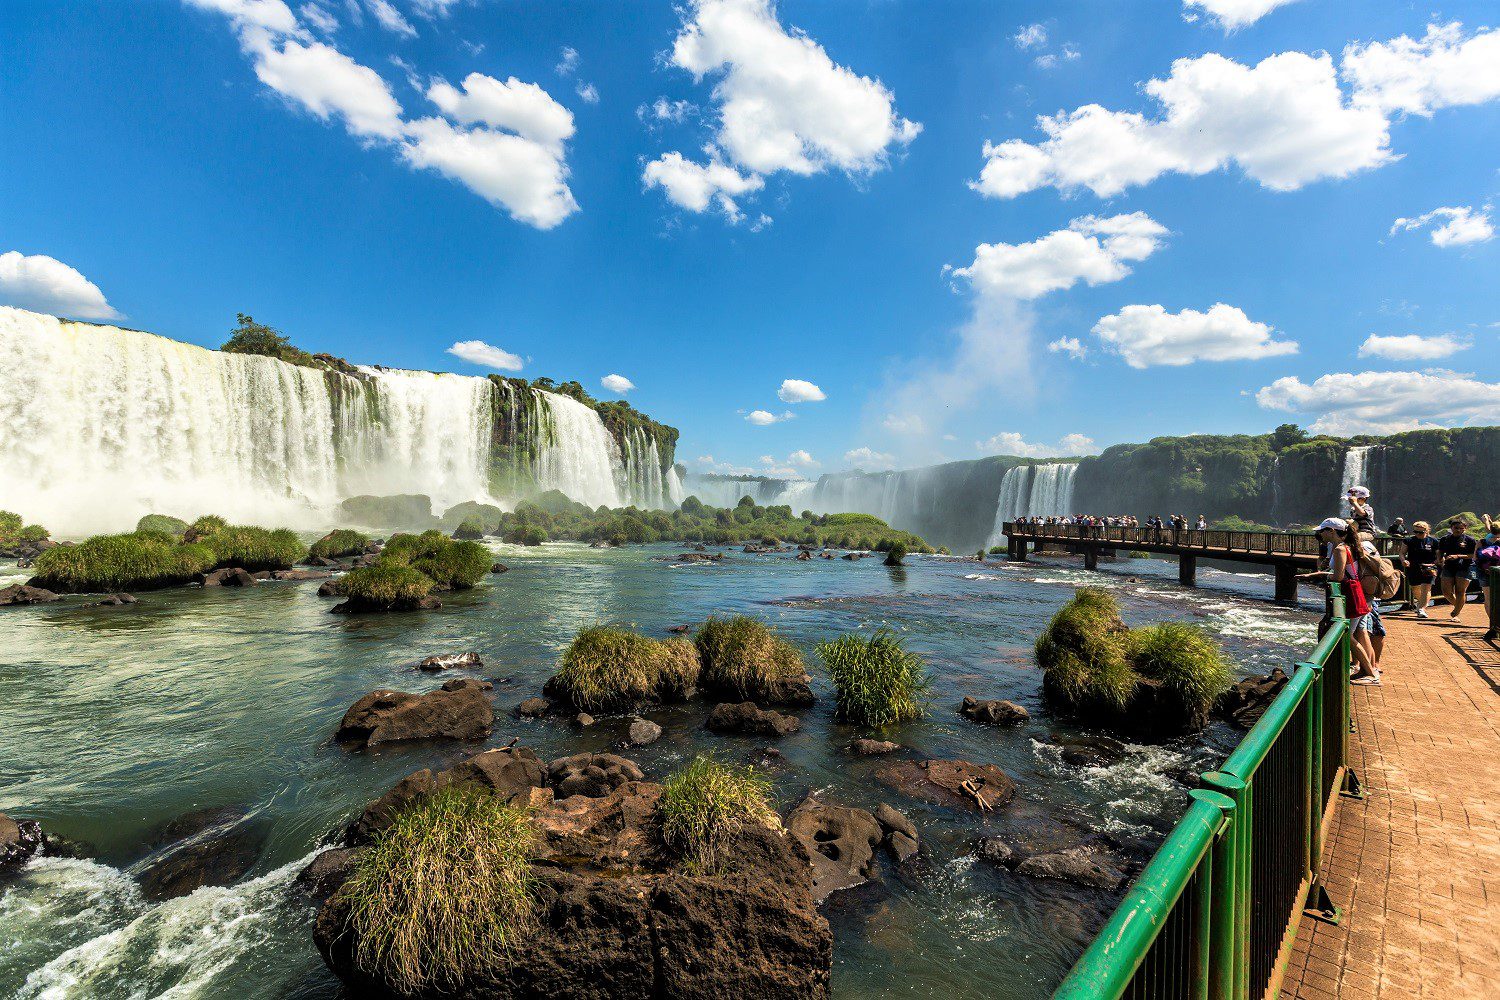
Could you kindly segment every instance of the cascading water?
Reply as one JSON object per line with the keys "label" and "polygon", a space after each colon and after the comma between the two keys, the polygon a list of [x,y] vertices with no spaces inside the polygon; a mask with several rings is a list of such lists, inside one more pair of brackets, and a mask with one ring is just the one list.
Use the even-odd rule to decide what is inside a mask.
{"label": "cascading water", "polygon": [[615,472],[624,464],[620,449],[594,410],[572,398],[554,393],[541,393],[549,412],[550,436],[536,458],[535,472],[537,485],[542,490],[557,489],[573,500],[595,507],[622,507],[621,491]]}
{"label": "cascading water", "polygon": [[1345,499],[1349,490],[1356,486],[1368,486],[1367,477],[1370,452],[1374,450],[1373,446],[1356,446],[1348,449],[1345,453],[1339,494],[1336,499],[1337,509],[1344,510],[1346,506]]}
{"label": "cascading water", "polygon": [[1036,466],[1026,513],[1041,516],[1064,516],[1071,512],[1074,480],[1078,466],[1074,463],[1051,463]]}
{"label": "cascading water", "polygon": [[994,523],[988,543],[990,547],[1001,544],[1004,540],[1003,525],[1013,521],[1027,513],[1025,509],[1026,502],[1029,498],[1032,466],[1020,465],[1006,470],[997,502]]}

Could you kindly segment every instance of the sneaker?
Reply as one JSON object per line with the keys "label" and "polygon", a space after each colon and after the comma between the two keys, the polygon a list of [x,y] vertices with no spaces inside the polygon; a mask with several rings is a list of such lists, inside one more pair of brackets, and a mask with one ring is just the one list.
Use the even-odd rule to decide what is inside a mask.
{"label": "sneaker", "polygon": [[1381,686],[1381,678],[1376,674],[1371,676],[1365,676],[1354,678],[1350,681],[1351,684],[1369,686]]}
{"label": "sneaker", "polygon": [[1426,612],[1425,608],[1419,608],[1416,612],[1417,616],[1420,618],[1426,619],[1430,617]]}

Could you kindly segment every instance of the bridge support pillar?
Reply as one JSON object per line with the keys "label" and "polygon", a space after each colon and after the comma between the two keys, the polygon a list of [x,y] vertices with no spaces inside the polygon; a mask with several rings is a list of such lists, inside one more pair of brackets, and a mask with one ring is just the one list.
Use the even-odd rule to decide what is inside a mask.
{"label": "bridge support pillar", "polygon": [[1197,556],[1193,554],[1180,554],[1179,559],[1179,581],[1183,586],[1196,587],[1196,566]]}
{"label": "bridge support pillar", "polygon": [[1027,561],[1028,543],[1024,537],[1008,536],[1007,560],[1012,561]]}
{"label": "bridge support pillar", "polygon": [[1277,563],[1274,568],[1275,572],[1275,578],[1274,601],[1279,604],[1295,605],[1297,601],[1297,567],[1291,563]]}
{"label": "bridge support pillar", "polygon": [[1086,570],[1097,570],[1098,566],[1099,549],[1095,546],[1088,546],[1084,548],[1084,564]]}

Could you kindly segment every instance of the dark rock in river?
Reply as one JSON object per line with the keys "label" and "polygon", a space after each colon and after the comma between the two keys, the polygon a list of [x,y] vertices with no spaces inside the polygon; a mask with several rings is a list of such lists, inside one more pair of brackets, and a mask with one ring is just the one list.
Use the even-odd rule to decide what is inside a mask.
{"label": "dark rock in river", "polygon": [[331,578],[331,572],[318,570],[281,569],[270,572],[270,578],[278,581],[293,582],[302,582],[316,580],[325,580]]}
{"label": "dark rock in river", "polygon": [[977,723],[989,725],[1012,725],[1022,723],[1029,719],[1029,712],[1023,707],[1011,701],[1005,700],[979,700],[965,696],[959,711],[965,718]]}
{"label": "dark rock in river", "polygon": [[305,890],[321,905],[341,887],[351,874],[353,866],[365,849],[361,847],[331,848],[319,854],[298,875],[295,884]]}
{"label": "dark rock in river", "polygon": [[1127,876],[1122,859],[1098,843],[1085,843],[1059,852],[1035,855],[1025,859],[1015,866],[1017,873],[1033,877],[1057,879],[1086,887],[1114,890],[1123,884]]}
{"label": "dark rock in river", "polygon": [[441,600],[434,596],[428,596],[415,600],[401,600],[390,604],[369,602],[351,598],[330,609],[331,614],[352,614],[374,612],[412,611],[419,610],[437,610],[442,607]]}
{"label": "dark rock in river", "polygon": [[914,823],[903,813],[886,803],[881,803],[873,814],[885,833],[885,846],[898,863],[904,863],[916,856],[919,850],[920,842],[918,831]]}
{"label": "dark rock in river", "polygon": [[813,863],[813,898],[821,902],[834,892],[859,886],[870,878],[875,868],[875,852],[886,836],[874,815],[865,810],[831,804],[810,795],[795,807],[786,818],[787,829],[804,845]]}
{"label": "dark rock in river", "polygon": [[84,605],[84,607],[115,607],[131,605],[137,603],[137,599],[133,595],[126,593],[107,594],[102,598]]}
{"label": "dark rock in river", "polygon": [[1058,741],[1062,748],[1061,758],[1064,763],[1078,767],[1109,767],[1121,762],[1129,754],[1126,745],[1120,741],[1106,736],[1064,737]]}
{"label": "dark rock in river", "polygon": [[317,591],[318,596],[325,597],[340,597],[344,596],[344,583],[342,577],[330,579],[322,583]]}
{"label": "dark rock in river", "polygon": [[648,745],[656,742],[662,734],[662,729],[658,724],[642,718],[634,718],[629,727],[627,737],[630,744],[635,745]]}
{"label": "dark rock in river", "polygon": [[0,874],[19,868],[43,846],[44,838],[39,822],[30,820],[16,820],[0,812]]}
{"label": "dark rock in river", "polygon": [[1016,789],[1014,781],[996,766],[985,764],[981,765],[959,760],[931,760],[919,762],[904,761],[886,765],[876,772],[876,777],[884,783],[914,798],[947,806],[962,806],[978,810],[983,808],[973,793],[965,789],[966,784],[982,797],[986,807],[995,808],[1014,798]]}
{"label": "dark rock in river", "polygon": [[598,798],[605,796],[627,782],[643,780],[644,775],[639,766],[629,759],[608,753],[583,753],[555,760],[547,767],[547,781],[557,798],[562,799],[577,795]]}
{"label": "dark rock in river", "polygon": [[524,700],[517,705],[514,711],[517,716],[523,718],[540,718],[549,714],[553,708],[553,703],[545,697],[535,696]]}
{"label": "dark rock in river", "polygon": [[33,604],[50,602],[60,600],[60,595],[46,589],[25,584],[16,584],[0,589],[0,606]]}
{"label": "dark rock in river", "polygon": [[531,802],[536,790],[543,790],[547,784],[546,767],[533,751],[525,747],[486,750],[443,770],[422,769],[404,778],[382,797],[369,805],[346,833],[346,841],[351,847],[369,844],[376,834],[388,827],[398,812],[418,797],[458,784],[487,789],[505,801]]}
{"label": "dark rock in river", "polygon": [[491,574],[502,574],[509,571],[510,568],[501,563],[497,562],[492,565],[490,570]]}
{"label": "dark rock in river", "polygon": [[848,748],[852,753],[861,756],[871,756],[882,755],[896,752],[902,749],[901,745],[893,742],[863,738],[852,741]]}
{"label": "dark rock in river", "polygon": [[596,721],[593,716],[587,713],[581,712],[575,716],[574,721],[580,728],[585,728],[593,726]]}
{"label": "dark rock in river", "polygon": [[495,713],[486,692],[490,687],[489,683],[467,678],[448,681],[438,690],[419,695],[383,689],[372,692],[359,700],[344,715],[336,735],[337,740],[372,746],[388,742],[428,739],[470,740],[489,736]]}
{"label": "dark rock in river", "polygon": [[205,886],[225,886],[237,883],[252,869],[262,853],[267,834],[265,826],[250,819],[239,809],[225,807],[199,810],[179,817],[160,829],[152,839],[156,849],[142,862],[138,879],[142,894],[149,900],[158,901],[183,896]]}
{"label": "dark rock in river", "polygon": [[1279,666],[1266,676],[1245,678],[1224,692],[1214,707],[1214,714],[1246,729],[1253,727],[1288,681],[1288,676]]}
{"label": "dark rock in river", "polygon": [[476,669],[483,666],[482,658],[475,652],[470,651],[457,654],[435,655],[424,658],[417,665],[420,670],[432,672],[455,668]]}
{"label": "dark rock in river", "polygon": [[796,717],[769,710],[761,709],[752,702],[747,701],[735,704],[722,703],[714,707],[707,720],[706,728],[713,732],[774,737],[781,737],[800,730],[800,722]]}
{"label": "dark rock in river", "polygon": [[240,587],[254,585],[257,581],[253,575],[244,569],[236,567],[218,569],[202,575],[200,581],[204,587]]}
{"label": "dark rock in river", "polygon": [[1015,858],[1015,853],[1012,847],[999,837],[984,837],[978,843],[976,849],[978,857],[993,864],[1010,866]]}

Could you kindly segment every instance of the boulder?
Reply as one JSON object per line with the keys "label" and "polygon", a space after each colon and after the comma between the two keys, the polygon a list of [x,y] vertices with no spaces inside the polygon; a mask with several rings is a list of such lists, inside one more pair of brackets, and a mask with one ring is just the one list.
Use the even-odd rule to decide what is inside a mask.
{"label": "boulder", "polygon": [[547,781],[557,798],[562,799],[577,795],[595,798],[603,797],[628,782],[644,780],[644,774],[632,760],[609,753],[582,753],[554,760],[547,768]]}
{"label": "boulder", "polygon": [[440,689],[420,695],[384,689],[374,691],[357,701],[343,716],[336,735],[337,740],[371,746],[389,742],[429,739],[471,740],[489,736],[494,718],[493,708],[485,692],[492,686],[485,682],[466,678],[447,681]]}
{"label": "boulder", "polygon": [[716,705],[707,719],[706,728],[712,732],[773,737],[781,737],[800,730],[800,721],[795,717],[774,711],[761,709],[752,702],[748,701],[735,704],[723,703]]}
{"label": "boulder", "polygon": [[261,856],[268,832],[264,824],[253,821],[243,810],[231,806],[193,811],[178,817],[158,830],[152,839],[152,852],[135,866],[141,891],[148,900],[157,901],[185,896],[205,886],[225,886],[237,883],[249,873]]}
{"label": "boulder", "polygon": [[795,558],[799,561],[810,561],[813,557],[812,553],[807,550],[801,550]]}
{"label": "boulder", "polygon": [[137,603],[137,599],[133,595],[126,593],[107,594],[100,599],[84,605],[86,607],[115,607],[131,605]]}
{"label": "boulder", "polygon": [[350,875],[353,866],[365,849],[361,847],[338,847],[321,852],[298,875],[295,884],[307,892],[321,904],[334,894],[344,883]]}
{"label": "boulder", "polygon": [[1012,847],[1001,838],[992,836],[980,839],[976,847],[976,853],[981,859],[994,864],[1006,866],[1011,865],[1015,857],[1015,853]]}
{"label": "boulder", "polygon": [[873,814],[885,833],[885,847],[899,864],[903,864],[917,855],[920,847],[920,839],[916,826],[907,816],[888,804],[882,802]]}
{"label": "boulder", "polygon": [[330,613],[341,614],[355,614],[369,612],[413,611],[418,610],[437,610],[442,608],[441,599],[430,595],[416,600],[401,600],[390,604],[369,602],[350,598],[330,609]]}
{"label": "boulder", "polygon": [[1288,681],[1288,675],[1280,668],[1275,668],[1266,676],[1245,678],[1224,692],[1214,707],[1214,714],[1244,729],[1253,727]]}
{"label": "boulder", "polygon": [[965,696],[959,710],[961,715],[973,722],[988,725],[1012,725],[1022,723],[1029,719],[1029,712],[1022,706],[1007,700],[979,700]]}
{"label": "boulder", "polygon": [[201,575],[200,582],[205,587],[240,587],[254,585],[257,581],[253,575],[244,569],[236,567],[229,567],[211,571]]}
{"label": "boulder", "polygon": [[331,573],[323,570],[287,569],[275,570],[270,573],[270,578],[278,581],[293,582],[302,582],[316,580],[326,580],[331,577]]}
{"label": "boulder", "polygon": [[463,653],[427,656],[417,664],[418,669],[431,672],[457,668],[470,669],[476,669],[483,666],[483,661],[476,652],[469,651]]}
{"label": "boulder", "polygon": [[523,718],[542,718],[552,711],[553,703],[545,697],[535,696],[524,700],[517,705],[514,711],[517,716]]}
{"label": "boulder", "polygon": [[889,834],[886,840],[886,848],[898,864],[904,864],[918,855],[920,849],[918,841],[901,832],[894,832]]}
{"label": "boulder", "polygon": [[495,561],[490,570],[491,574],[501,574],[509,571],[510,568],[501,563]]}
{"label": "boulder", "polygon": [[1000,806],[1015,798],[1015,782],[995,765],[972,763],[960,760],[930,760],[920,762],[904,761],[886,765],[876,772],[876,777],[884,783],[913,798],[951,807],[960,806],[982,811]]}
{"label": "boulder", "polygon": [[332,578],[322,583],[317,591],[318,596],[325,597],[340,597],[344,596],[344,586],[342,578]]}
{"label": "boulder", "polygon": [[849,751],[859,756],[872,756],[889,754],[901,750],[901,745],[896,743],[865,738],[861,738],[853,741],[848,747]]}
{"label": "boulder", "polygon": [[43,846],[44,838],[39,822],[30,820],[16,820],[0,812],[0,875],[19,868]]}
{"label": "boulder", "polygon": [[468,785],[489,790],[506,801],[531,802],[547,783],[546,765],[529,748],[519,747],[488,750],[474,755],[445,770],[423,769],[405,777],[379,799],[369,804],[344,835],[348,846],[368,845],[377,833],[387,828],[398,812],[416,798],[455,785]]}
{"label": "boulder", "polygon": [[1078,737],[1066,737],[1058,741],[1062,748],[1061,759],[1065,764],[1078,767],[1109,767],[1122,761],[1128,755],[1128,749],[1120,740],[1105,736],[1080,736]]}
{"label": "boulder", "polygon": [[636,717],[632,721],[629,727],[627,737],[629,743],[633,745],[648,745],[656,742],[662,734],[662,728],[657,724],[648,720]]}
{"label": "boulder", "polygon": [[587,713],[581,712],[575,716],[574,722],[581,728],[585,728],[593,726],[596,721],[593,716]]}
{"label": "boulder", "polygon": [[16,584],[0,589],[0,606],[33,604],[50,602],[60,600],[60,596],[52,591],[39,587],[35,587],[25,584]]}
{"label": "boulder", "polygon": [[884,830],[874,816],[866,810],[832,804],[810,795],[790,812],[786,819],[786,827],[806,848],[813,865],[813,898],[820,902],[835,892],[855,887],[869,880],[875,869],[875,852],[885,838]]}
{"label": "boulder", "polygon": [[1033,877],[1055,879],[1086,887],[1113,890],[1118,889],[1127,877],[1123,860],[1102,845],[1094,843],[1084,843],[1065,850],[1028,857],[1015,866],[1017,873]]}

